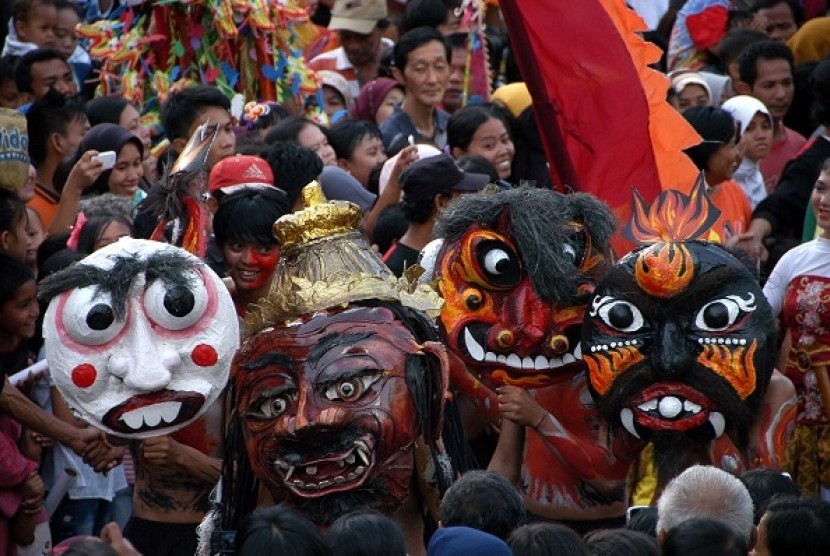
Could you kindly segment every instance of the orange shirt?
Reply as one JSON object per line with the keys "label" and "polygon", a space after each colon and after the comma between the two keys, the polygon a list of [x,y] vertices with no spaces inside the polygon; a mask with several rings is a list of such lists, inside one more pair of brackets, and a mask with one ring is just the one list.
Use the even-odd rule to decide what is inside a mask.
{"label": "orange shirt", "polygon": [[39,214],[44,230],[48,229],[57,212],[60,196],[57,194],[45,189],[41,185],[37,184],[35,190],[35,196],[28,202],[27,206],[33,209]]}
{"label": "orange shirt", "polygon": [[720,240],[723,244],[730,235],[742,233],[746,231],[751,220],[752,212],[751,206],[745,192],[734,180],[729,180],[714,187],[711,191],[710,198],[714,205],[721,211],[721,215],[714,225],[712,229],[720,235]]}

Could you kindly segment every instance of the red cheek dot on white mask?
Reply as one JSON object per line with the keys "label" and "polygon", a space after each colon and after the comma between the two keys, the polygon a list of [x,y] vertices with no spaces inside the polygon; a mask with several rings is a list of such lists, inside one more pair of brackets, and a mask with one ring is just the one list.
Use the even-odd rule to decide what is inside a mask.
{"label": "red cheek dot on white mask", "polygon": [[205,344],[200,344],[195,346],[191,353],[191,359],[197,366],[208,367],[215,365],[218,360],[218,355],[215,349],[211,345]]}
{"label": "red cheek dot on white mask", "polygon": [[97,377],[97,371],[93,365],[85,363],[77,366],[72,370],[71,377],[73,383],[80,388],[87,388],[94,384]]}

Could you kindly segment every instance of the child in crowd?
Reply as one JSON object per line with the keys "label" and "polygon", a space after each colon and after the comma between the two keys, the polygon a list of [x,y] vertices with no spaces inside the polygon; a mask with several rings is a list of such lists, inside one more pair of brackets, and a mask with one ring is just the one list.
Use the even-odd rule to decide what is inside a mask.
{"label": "child in crowd", "polygon": [[0,253],[5,254],[21,262],[25,261],[27,239],[28,216],[26,206],[14,192],[0,188]]}
{"label": "child in crowd", "polygon": [[57,19],[57,11],[53,0],[16,0],[13,8],[12,23],[1,56],[13,55],[20,56],[32,50],[42,47],[54,48],[56,44],[54,29]]}
{"label": "child in crowd", "polygon": [[75,29],[80,20],[80,10],[72,0],[55,0],[56,16],[56,22],[54,27],[55,45],[56,49],[64,55],[72,67],[78,86],[78,90],[83,90],[83,85],[92,70],[92,63],[89,55],[80,44]]}
{"label": "child in crowd", "polygon": [[[42,505],[44,490],[43,483],[37,472],[37,464],[20,450],[17,445],[21,435],[21,425],[5,414],[0,412],[0,554],[13,554],[12,548],[14,544],[28,546],[34,542],[36,525],[46,520]],[[0,366],[8,376],[23,369],[31,362],[31,355],[28,340],[35,335],[39,308],[36,295],[37,289],[34,276],[26,264],[5,254],[0,254]]]}
{"label": "child in crowd", "polygon": [[739,137],[738,148],[742,158],[740,165],[733,175],[733,179],[739,184],[746,194],[753,209],[768,195],[765,181],[760,169],[760,162],[769,154],[773,139],[773,122],[771,114],[764,104],[756,98],[745,95],[740,95],[729,99],[721,107],[732,115],[739,129]]}

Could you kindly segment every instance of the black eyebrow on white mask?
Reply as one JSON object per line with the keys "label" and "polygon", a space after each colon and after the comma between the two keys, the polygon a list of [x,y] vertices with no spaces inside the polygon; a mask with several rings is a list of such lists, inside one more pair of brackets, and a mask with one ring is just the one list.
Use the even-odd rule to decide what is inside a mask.
{"label": "black eyebrow on white mask", "polygon": [[95,286],[96,296],[103,293],[109,295],[112,301],[112,307],[117,319],[124,320],[126,313],[127,299],[134,280],[140,274],[146,274],[146,286],[159,279],[169,288],[178,286],[189,288],[193,286],[185,273],[199,265],[198,261],[180,253],[167,251],[152,254],[146,259],[139,259],[121,254],[116,258],[112,268],[106,269],[80,262],[70,266],[45,278],[39,286],[39,298],[47,303],[53,298],[71,289]]}

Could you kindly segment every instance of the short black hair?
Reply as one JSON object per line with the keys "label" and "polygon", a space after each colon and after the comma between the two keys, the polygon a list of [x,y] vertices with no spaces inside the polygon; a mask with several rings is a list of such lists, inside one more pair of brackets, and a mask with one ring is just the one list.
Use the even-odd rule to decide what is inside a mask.
{"label": "short black hair", "polygon": [[408,56],[414,50],[430,42],[436,41],[442,44],[445,49],[447,63],[451,58],[451,51],[443,36],[436,28],[423,26],[412,29],[401,36],[396,43],[393,50],[393,61],[394,67],[403,72],[408,62]]}
{"label": "short black hair", "polygon": [[18,60],[19,62],[19,57],[10,55],[7,55],[0,58],[0,83],[8,81],[14,82],[16,87],[15,71]]}
{"label": "short black hair", "polygon": [[752,3],[750,11],[756,14],[759,10],[772,8],[782,3],[787,4],[791,11],[796,25],[800,27],[803,23],[805,19],[805,12],[801,4],[794,0],[756,0]]}
{"label": "short black hair", "polygon": [[19,92],[24,93],[33,93],[31,70],[32,66],[35,64],[56,59],[63,61],[69,67],[66,57],[59,51],[53,48],[37,48],[26,53],[18,60],[15,72],[15,81]]}
{"label": "short black hair", "polygon": [[320,532],[315,525],[296,510],[285,504],[256,509],[243,520],[236,534],[236,555],[241,556],[330,556],[332,553]]}
{"label": "short black hair", "polygon": [[12,10],[12,18],[13,22],[20,21],[27,21],[34,7],[39,5],[48,6],[54,6],[55,2],[52,0],[15,0]]}
{"label": "short black hair", "polygon": [[493,164],[483,156],[479,155],[465,155],[457,159],[456,164],[460,169],[466,173],[474,173],[487,175],[490,179],[490,183],[494,183],[498,182],[499,178],[498,172]]}
{"label": "short black hair", "polygon": [[587,533],[584,538],[591,556],[659,556],[655,538],[643,533],[626,529],[597,529]]}
{"label": "short black hair", "polygon": [[130,101],[119,95],[103,95],[95,98],[89,101],[86,106],[89,120],[92,127],[102,123],[110,123],[119,125],[121,115],[125,108],[130,105]]}
{"label": "short black hair", "polygon": [[83,19],[83,13],[80,8],[78,4],[72,0],[54,0],[54,5],[57,10],[62,10],[69,9],[75,12],[77,16],[81,19]]}
{"label": "short black hair", "polygon": [[317,179],[323,168],[323,163],[319,156],[311,150],[292,142],[279,142],[272,145],[264,157],[271,168],[275,181],[275,185],[286,192],[288,206],[293,207],[302,189],[312,181]]}
{"label": "short black hair", "polygon": [[11,300],[22,285],[30,281],[35,281],[34,275],[31,269],[23,262],[4,253],[0,253],[0,306]]}
{"label": "short black hair", "polygon": [[214,215],[213,222],[214,235],[218,245],[224,245],[230,242],[235,242],[243,244],[254,244],[272,248],[278,243],[272,232],[274,222],[289,211],[285,198],[285,194],[277,188],[245,188],[227,195],[222,200]]}
{"label": "short black hair", "polygon": [[336,154],[337,158],[342,158],[347,160],[351,160],[358,145],[365,139],[369,139],[374,138],[381,139],[380,131],[375,123],[364,120],[344,120],[331,127],[327,134],[329,142]]}
{"label": "short black hair", "polygon": [[514,486],[502,476],[492,471],[474,470],[464,474],[448,489],[440,503],[440,519],[444,527],[465,526],[484,531],[505,541],[515,528],[523,523],[526,515],[522,499]]}
{"label": "short black hair", "polygon": [[[662,556],[707,556],[714,553],[720,556],[743,556],[747,554],[748,548],[744,537],[727,524],[719,520],[708,518],[693,518],[680,523],[668,531],[662,544]],[[614,551],[614,555],[621,554]]]}
{"label": "short black hair", "polygon": [[322,127],[303,116],[291,116],[281,120],[267,132],[265,139],[266,144],[272,145],[279,142],[299,142],[299,135],[305,127],[312,125],[316,126],[326,133]]}
{"label": "short black hair", "polygon": [[338,556],[406,556],[407,552],[405,538],[401,527],[393,520],[377,511],[369,509],[353,511],[341,516],[334,521],[326,532],[326,539],[330,547],[335,550]]}
{"label": "short black hair", "polygon": [[22,219],[27,218],[26,206],[24,202],[18,197],[17,193],[5,188],[0,188],[0,232],[12,231],[19,225]]}
{"label": "short black hair", "polygon": [[740,80],[753,87],[757,79],[757,63],[759,59],[770,60],[785,59],[788,63],[792,75],[794,72],[794,58],[790,49],[785,45],[775,41],[767,40],[749,45],[738,57],[739,71]]}
{"label": "short black hair", "polygon": [[512,531],[507,542],[514,554],[525,556],[591,556],[582,538],[572,529],[562,524],[540,522],[521,526]]}
{"label": "short black hair", "polygon": [[230,100],[219,88],[208,85],[197,85],[199,86],[188,87],[171,94],[162,107],[162,121],[167,137],[170,141],[180,138],[188,139],[191,126],[196,122],[204,109],[211,107],[218,107],[226,110],[230,110]]}
{"label": "short black hair", "polygon": [[789,476],[777,471],[765,469],[753,469],[742,474],[739,479],[747,489],[753,502],[754,522],[756,526],[774,497],[778,496],[801,497],[801,491]]}
{"label": "short black hair", "polygon": [[399,240],[408,229],[407,221],[397,203],[384,208],[378,217],[374,228],[372,240],[378,247],[379,253],[384,254],[391,248],[395,241]]}
{"label": "short black hair", "polygon": [[716,47],[717,53],[724,70],[727,70],[729,65],[733,62],[737,60],[741,53],[749,46],[755,43],[769,41],[769,36],[762,32],[753,29],[741,28],[730,30]]}
{"label": "short black hair", "polygon": [[47,146],[49,138],[52,133],[57,133],[66,136],[68,123],[87,119],[85,107],[81,99],[77,97],[66,99],[56,91],[50,90],[44,98],[32,104],[26,115],[29,140],[29,155],[36,167],[44,161],[47,153]]}
{"label": "short black hair", "polygon": [[402,35],[409,31],[418,27],[425,26],[435,28],[445,23],[448,18],[448,12],[459,6],[461,2],[458,0],[410,0],[406,5],[402,16],[398,25],[398,32]]}
{"label": "short black hair", "polygon": [[830,504],[822,500],[806,498],[789,498],[773,501],[765,512],[766,536],[770,556],[806,555],[815,556],[830,554]]}

